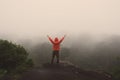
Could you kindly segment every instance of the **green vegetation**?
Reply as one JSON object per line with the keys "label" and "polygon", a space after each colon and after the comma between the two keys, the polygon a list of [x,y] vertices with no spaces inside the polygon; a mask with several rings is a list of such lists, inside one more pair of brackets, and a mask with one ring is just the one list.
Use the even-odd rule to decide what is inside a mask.
{"label": "green vegetation", "polygon": [[119,65],[120,61],[120,58],[119,57],[115,60],[118,60],[116,62],[116,66],[115,64],[113,68],[111,68],[111,74],[114,76],[115,80],[120,80],[120,63]]}
{"label": "green vegetation", "polygon": [[22,46],[14,44],[13,43],[6,40],[0,40],[0,78],[7,75],[12,75],[10,76],[16,77],[17,75],[30,68],[33,66],[33,63],[31,59],[28,59],[28,53]]}

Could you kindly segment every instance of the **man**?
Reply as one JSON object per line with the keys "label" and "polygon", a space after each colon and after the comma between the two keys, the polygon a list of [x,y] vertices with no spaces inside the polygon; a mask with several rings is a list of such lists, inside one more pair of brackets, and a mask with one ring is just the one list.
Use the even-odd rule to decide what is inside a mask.
{"label": "man", "polygon": [[59,40],[57,37],[53,40],[47,35],[47,36],[52,44],[53,44],[53,51],[51,63],[52,65],[55,57],[55,55],[57,59],[57,63],[59,63],[59,53],[60,47],[60,43],[64,40],[65,36],[63,37]]}

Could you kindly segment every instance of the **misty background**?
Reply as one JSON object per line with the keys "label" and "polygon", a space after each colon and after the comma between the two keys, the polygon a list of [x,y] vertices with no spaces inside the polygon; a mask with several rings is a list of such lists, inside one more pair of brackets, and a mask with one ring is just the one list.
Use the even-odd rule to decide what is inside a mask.
{"label": "misty background", "polygon": [[1,0],[0,3],[0,38],[2,39],[6,39],[15,43],[22,45],[26,48],[30,55],[29,56],[33,59],[36,66],[39,66],[44,63],[49,62],[50,62],[51,58],[52,51],[52,47],[51,43],[47,39],[46,35],[49,35],[53,38],[57,36],[60,38],[64,35],[66,34],[67,36],[61,45],[61,60],[68,61],[72,62],[72,63],[81,67],[81,68],[94,69],[102,70],[100,69],[109,70],[114,67],[120,62],[120,31],[119,33],[120,25],[120,1],[118,0],[62,0],[58,1],[54,0]]}

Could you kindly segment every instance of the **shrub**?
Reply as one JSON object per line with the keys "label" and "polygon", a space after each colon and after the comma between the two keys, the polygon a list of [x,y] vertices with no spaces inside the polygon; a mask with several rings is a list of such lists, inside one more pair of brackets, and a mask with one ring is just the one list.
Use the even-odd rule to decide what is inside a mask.
{"label": "shrub", "polygon": [[7,73],[17,72],[18,68],[19,70],[23,68],[20,67],[29,67],[33,65],[33,64],[32,60],[28,59],[27,56],[28,58],[28,53],[22,46],[14,44],[13,43],[6,40],[0,40],[0,69],[3,70],[7,71]]}

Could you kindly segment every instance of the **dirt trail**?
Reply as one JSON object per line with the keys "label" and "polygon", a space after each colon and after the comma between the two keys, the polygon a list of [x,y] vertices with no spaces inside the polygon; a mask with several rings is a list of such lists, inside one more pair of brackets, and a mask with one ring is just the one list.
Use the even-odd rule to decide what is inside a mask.
{"label": "dirt trail", "polygon": [[111,76],[106,74],[96,72],[92,71],[86,71],[76,67],[73,65],[68,64],[64,63],[59,63],[61,64],[52,64],[54,65],[48,64],[44,64],[42,68],[33,69],[24,73],[23,74],[23,75],[20,80],[113,80]]}

